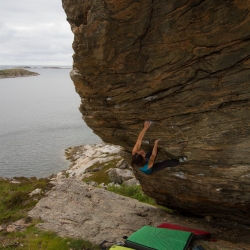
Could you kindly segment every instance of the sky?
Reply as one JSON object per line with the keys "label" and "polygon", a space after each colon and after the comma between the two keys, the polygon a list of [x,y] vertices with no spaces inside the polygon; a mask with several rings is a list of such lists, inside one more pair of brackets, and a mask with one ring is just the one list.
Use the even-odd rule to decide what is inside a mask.
{"label": "sky", "polygon": [[66,19],[66,15],[62,6],[61,0],[0,0],[0,65],[20,65],[27,66],[32,65],[65,66],[71,66],[72,62],[73,48],[72,50],[73,34]]}

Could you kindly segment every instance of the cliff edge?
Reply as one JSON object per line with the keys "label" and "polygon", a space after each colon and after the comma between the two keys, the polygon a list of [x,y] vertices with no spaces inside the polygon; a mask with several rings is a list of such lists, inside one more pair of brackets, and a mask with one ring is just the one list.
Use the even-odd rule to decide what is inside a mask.
{"label": "cliff edge", "polygon": [[250,225],[250,128],[249,124],[250,92],[250,3],[242,1],[215,1],[197,0],[193,1],[155,0],[115,0],[61,0],[74,36],[73,48],[75,53],[73,57],[74,62],[71,77],[81,98],[80,110],[87,125],[106,142],[120,145],[130,152],[142,127],[143,120],[153,120],[154,123],[147,132],[145,139],[149,144],[156,138],[161,138],[159,159],[188,155],[189,161],[183,165],[147,176],[137,171],[136,176],[146,194],[156,199],[158,204],[185,212],[203,216],[213,216]]}

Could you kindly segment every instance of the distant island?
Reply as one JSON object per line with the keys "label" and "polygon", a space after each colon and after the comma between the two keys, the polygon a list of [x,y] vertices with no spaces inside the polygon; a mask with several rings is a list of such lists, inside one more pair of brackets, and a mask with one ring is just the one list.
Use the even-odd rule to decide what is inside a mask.
{"label": "distant island", "polygon": [[18,68],[14,68],[16,69],[8,69],[0,70],[0,79],[5,78],[23,77],[31,76],[35,76],[39,75],[38,73],[29,71],[24,69]]}
{"label": "distant island", "polygon": [[63,66],[65,67],[57,66],[59,67],[55,66],[46,66],[42,68],[47,69],[72,69],[72,67],[70,66]]}
{"label": "distant island", "polygon": [[62,69],[60,67],[52,66],[47,66],[42,68],[46,69]]}
{"label": "distant island", "polygon": [[35,66],[29,67],[31,66],[26,66],[21,68],[27,68],[31,69],[31,68],[46,69],[72,69],[72,67],[70,66]]}

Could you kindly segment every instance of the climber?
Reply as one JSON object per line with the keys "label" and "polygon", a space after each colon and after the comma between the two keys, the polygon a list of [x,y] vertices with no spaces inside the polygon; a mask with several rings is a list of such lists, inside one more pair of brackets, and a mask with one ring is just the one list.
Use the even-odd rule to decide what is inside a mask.
{"label": "climber", "polygon": [[146,174],[151,174],[168,167],[173,167],[178,166],[180,162],[184,162],[187,160],[187,156],[183,156],[178,159],[165,160],[160,162],[155,163],[155,159],[157,155],[157,149],[160,139],[155,140],[153,150],[149,152],[146,153],[145,151],[140,149],[142,141],[143,138],[148,128],[150,127],[151,123],[150,121],[145,121],[144,123],[144,127],[140,133],[134,147],[132,151],[132,157],[131,164],[134,168],[134,166],[138,166],[141,171]]}

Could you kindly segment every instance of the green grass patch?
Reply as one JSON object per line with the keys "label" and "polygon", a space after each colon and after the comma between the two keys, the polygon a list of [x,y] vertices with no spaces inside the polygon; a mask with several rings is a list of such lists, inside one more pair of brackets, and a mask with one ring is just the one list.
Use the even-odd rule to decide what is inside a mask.
{"label": "green grass patch", "polygon": [[[40,230],[33,225],[33,226],[28,227],[25,231],[21,232],[11,233],[4,235],[5,239],[0,244],[0,249],[14,249],[31,250],[35,249],[44,250],[83,250],[81,249],[90,250],[99,250],[99,247],[87,241],[80,239],[65,238],[57,236],[54,232],[48,232]],[[17,242],[17,245],[14,244]],[[0,235],[4,233],[0,233]]]}
{"label": "green grass patch", "polygon": [[141,188],[141,186],[127,186],[123,185],[117,186],[112,185],[114,186],[108,186],[108,191],[109,191],[125,196],[136,199],[137,200],[141,202],[156,206],[164,210],[169,213],[173,214],[176,212],[173,210],[169,209],[169,208],[158,205],[153,198],[151,198],[144,194]]}
{"label": "green grass patch", "polygon": [[[0,223],[12,222],[22,218],[26,216],[28,211],[35,206],[39,199],[43,197],[45,192],[53,186],[49,183],[49,179],[26,178],[22,177],[15,178],[15,180],[21,183],[11,183],[9,179],[4,179],[0,178]],[[42,193],[29,197],[29,193],[38,188],[42,189]]]}
{"label": "green grass patch", "polygon": [[[0,224],[6,225],[22,218],[26,218],[27,214],[44,195],[46,192],[54,186],[48,183],[50,180],[46,178],[43,179],[18,177],[14,180],[21,183],[11,183],[12,180],[0,178]],[[5,249],[9,250],[11,249],[34,250],[38,249],[43,250],[82,250],[82,249],[89,250],[96,250],[100,248],[87,241],[80,239],[65,238],[57,236],[56,233],[39,230],[35,225],[38,221],[34,221],[32,226],[28,227],[24,232],[18,232],[8,233],[4,230],[0,231],[0,250]],[[30,197],[29,193],[38,188],[42,189],[42,193]]]}
{"label": "green grass patch", "polygon": [[[97,185],[99,185],[102,183],[106,184],[106,185],[110,183],[109,176],[107,170],[111,168],[115,168],[116,166],[116,165],[120,159],[119,157],[119,159],[115,159],[106,163],[98,163],[100,162],[93,164],[89,169],[88,167],[88,172],[92,173],[91,174],[91,176],[83,179],[83,181],[87,182],[89,181],[93,181],[99,184]],[[95,170],[97,168],[101,168],[99,171],[93,172],[94,168]]]}
{"label": "green grass patch", "polygon": [[109,191],[125,196],[136,199],[137,200],[141,202],[147,203],[152,205],[156,205],[156,204],[155,200],[145,195],[142,191],[142,190],[140,186],[127,186],[123,185],[119,186],[114,186],[114,185],[108,187],[108,191]]}

